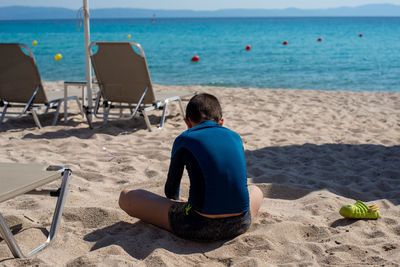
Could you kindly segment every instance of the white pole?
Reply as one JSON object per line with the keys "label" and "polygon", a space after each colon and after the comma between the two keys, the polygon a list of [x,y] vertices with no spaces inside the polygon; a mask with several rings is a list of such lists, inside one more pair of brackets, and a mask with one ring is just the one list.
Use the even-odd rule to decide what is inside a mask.
{"label": "white pole", "polygon": [[[89,16],[90,18],[89,9],[89,5],[88,0],[83,0],[84,18],[84,23],[85,45],[85,53],[86,75],[86,85],[87,89],[88,107],[88,111],[91,112],[92,110],[92,78],[91,65],[89,52],[88,48],[90,44],[90,31]],[[90,113],[88,114],[87,115],[89,120],[91,120],[91,113]]]}

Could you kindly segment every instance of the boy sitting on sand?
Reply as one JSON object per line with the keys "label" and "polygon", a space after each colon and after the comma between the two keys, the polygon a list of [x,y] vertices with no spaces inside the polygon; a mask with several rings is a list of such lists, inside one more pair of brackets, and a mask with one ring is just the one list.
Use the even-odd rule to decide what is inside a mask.
{"label": "boy sitting on sand", "polygon": [[[132,190],[126,189],[120,193],[119,206],[131,216],[135,217],[165,229],[185,239],[208,241],[222,240],[232,238],[245,232],[250,227],[251,221],[257,214],[263,198],[261,190],[255,186],[247,186],[246,165],[242,141],[238,134],[222,126],[223,122],[221,106],[216,98],[209,94],[200,94],[193,97],[187,105],[185,122],[189,128],[175,139],[172,151],[172,156],[165,188],[166,198],[144,190]],[[179,199],[179,189],[184,167],[186,166],[190,181],[189,198],[187,202]]]}

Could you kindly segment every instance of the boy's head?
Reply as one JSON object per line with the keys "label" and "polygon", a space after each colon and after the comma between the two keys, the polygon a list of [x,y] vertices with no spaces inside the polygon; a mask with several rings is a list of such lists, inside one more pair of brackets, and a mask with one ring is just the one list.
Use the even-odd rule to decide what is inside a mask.
{"label": "boy's head", "polygon": [[189,128],[193,127],[205,120],[211,120],[221,125],[223,124],[222,114],[222,110],[219,102],[217,98],[210,94],[202,93],[191,98],[186,108],[186,117],[185,121]]}

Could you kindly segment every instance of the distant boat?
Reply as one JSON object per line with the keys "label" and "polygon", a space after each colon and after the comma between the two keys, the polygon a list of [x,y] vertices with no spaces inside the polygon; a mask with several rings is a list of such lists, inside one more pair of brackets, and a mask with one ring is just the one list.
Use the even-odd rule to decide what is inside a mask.
{"label": "distant boat", "polygon": [[157,15],[153,14],[152,23],[156,23],[156,16]]}

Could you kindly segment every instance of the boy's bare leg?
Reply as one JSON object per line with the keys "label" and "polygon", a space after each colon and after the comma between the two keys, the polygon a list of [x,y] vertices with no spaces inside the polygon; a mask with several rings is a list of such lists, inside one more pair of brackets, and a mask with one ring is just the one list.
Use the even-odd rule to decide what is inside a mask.
{"label": "boy's bare leg", "polygon": [[134,190],[126,189],[121,192],[119,200],[119,206],[128,214],[133,217],[135,217],[149,223],[165,229],[171,231],[168,218],[168,212],[170,207],[174,202],[174,201],[145,190]]}
{"label": "boy's bare leg", "polygon": [[261,190],[256,186],[255,185],[251,185],[248,187],[250,202],[250,210],[252,218],[255,218],[262,203],[263,199],[263,194]]}
{"label": "boy's bare leg", "polygon": [[[128,214],[139,219],[167,230],[171,231],[168,218],[168,210],[175,201],[158,195],[148,191],[139,189],[140,190],[134,190],[126,189],[121,192],[119,200],[119,206]],[[248,187],[250,203],[250,209],[252,218],[256,217],[263,200],[263,193],[257,186],[251,185]]]}

